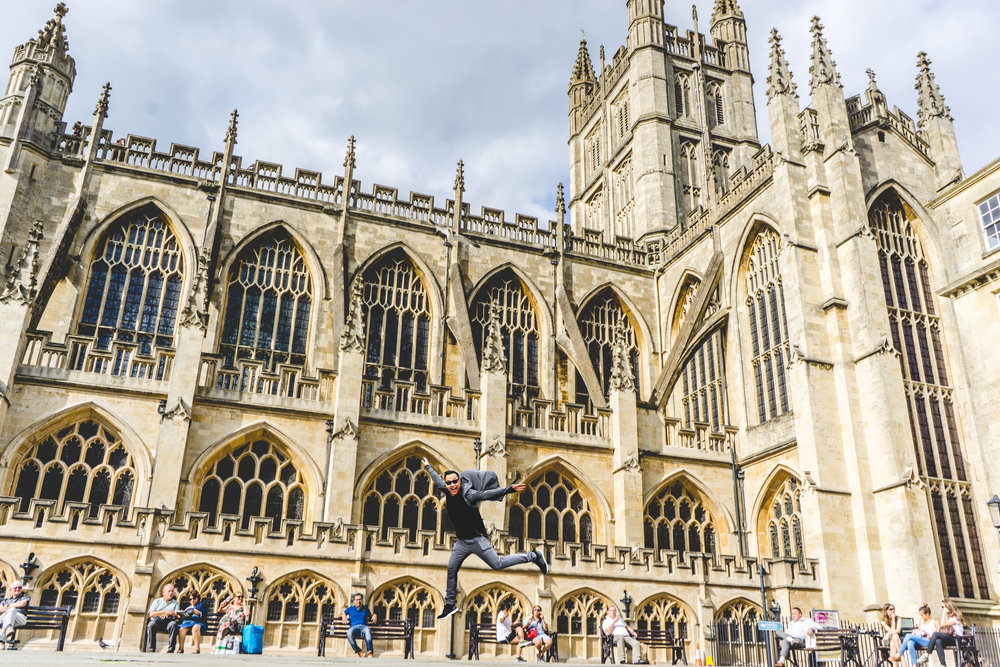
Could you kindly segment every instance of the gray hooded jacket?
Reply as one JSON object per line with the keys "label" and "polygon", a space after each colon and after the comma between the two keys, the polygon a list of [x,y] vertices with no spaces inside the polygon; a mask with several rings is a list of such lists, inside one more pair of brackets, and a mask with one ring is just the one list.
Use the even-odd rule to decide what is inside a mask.
{"label": "gray hooded jacket", "polygon": [[[513,491],[512,487],[502,487],[495,472],[469,469],[460,473],[462,495],[466,503],[473,507],[477,507],[483,500],[500,500]],[[429,464],[426,468],[436,488],[446,492],[447,488],[443,480]]]}

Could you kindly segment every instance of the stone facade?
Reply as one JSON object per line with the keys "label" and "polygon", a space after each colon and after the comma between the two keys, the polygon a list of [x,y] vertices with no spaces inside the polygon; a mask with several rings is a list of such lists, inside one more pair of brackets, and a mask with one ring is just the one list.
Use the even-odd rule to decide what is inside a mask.
{"label": "stone facade", "polygon": [[[461,162],[452,196],[444,200],[356,181],[353,137],[340,175],[331,177],[236,155],[238,113],[233,113],[222,145],[212,153],[105,130],[111,95],[106,85],[89,126],[62,119],[75,73],[60,8],[37,36],[16,49],[0,110],[0,252],[5,261],[0,321],[0,579],[9,580],[30,552],[39,564],[28,583],[35,604],[75,603],[69,647],[88,647],[99,638],[130,651],[138,646],[143,611],[163,581],[218,598],[237,588],[253,595],[268,651],[314,649],[319,617],[360,590],[378,612],[414,620],[418,655],[464,650],[463,623],[437,625],[450,540],[444,516],[416,463],[425,456],[439,468],[485,467],[529,488],[484,510],[499,552],[542,547],[553,565],[548,576],[525,567],[498,574],[471,560],[462,571],[459,604],[467,615],[489,620],[504,597],[541,605],[559,633],[562,657],[595,658],[599,609],[629,590],[636,624],[670,624],[706,650],[715,619],[759,615],[761,566],[769,605],[833,608],[858,621],[890,599],[902,610],[948,595],[978,620],[996,614],[998,541],[984,506],[1000,479],[995,450],[998,431],[998,257],[984,233],[978,206],[1000,191],[1000,161],[965,177],[947,107],[923,53],[918,62],[919,123],[887,104],[873,77],[864,94],[846,98],[818,19],[814,21],[809,107],[803,109],[775,31],[767,86],[772,146],[757,142],[743,15],[734,0],[717,0],[707,37],[664,23],[662,0],[628,0],[628,41],[597,74],[582,42],[570,80],[570,217],[560,188],[554,223],[466,204]],[[252,591],[247,578],[256,566],[263,578]]]}

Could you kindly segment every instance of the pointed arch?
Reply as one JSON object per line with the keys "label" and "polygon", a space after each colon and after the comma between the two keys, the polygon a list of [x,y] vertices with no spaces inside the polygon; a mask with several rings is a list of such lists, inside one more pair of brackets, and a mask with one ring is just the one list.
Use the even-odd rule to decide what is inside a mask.
{"label": "pointed arch", "polygon": [[368,606],[379,619],[399,620],[406,619],[411,621],[414,634],[413,644],[416,648],[436,655],[438,639],[436,613],[443,605],[443,598],[435,588],[412,576],[403,576],[383,583],[370,596]]}
{"label": "pointed arch", "polygon": [[423,256],[404,241],[396,241],[388,244],[370,254],[356,269],[351,276],[347,285],[351,285],[382,259],[396,251],[402,252],[413,264],[415,270],[423,282],[431,302],[431,308],[434,320],[438,320],[444,311],[443,290],[433,269]]}
{"label": "pointed arch", "polygon": [[671,472],[647,491],[643,499],[643,507],[647,504],[661,492],[672,484],[679,482],[691,488],[700,498],[715,521],[719,523],[718,530],[727,535],[733,531],[736,522],[730,511],[713,490],[697,477],[695,473],[686,467],[682,467]]}
{"label": "pointed arch", "polygon": [[95,517],[102,505],[121,506],[128,512],[143,495],[150,479],[151,461],[148,450],[136,432],[125,422],[106,409],[93,402],[85,402],[50,415],[24,429],[9,443],[0,459],[0,467],[8,471],[4,486],[9,495],[21,498],[20,510],[25,511],[33,497],[57,501],[55,511],[61,513],[65,502],[86,502],[91,505],[90,514]]}
{"label": "pointed arch", "polygon": [[774,491],[784,483],[787,478],[791,478],[801,483],[802,479],[801,475],[790,467],[784,464],[780,463],[775,465],[766,477],[763,483],[759,488],[753,500],[751,517],[758,517],[765,508],[766,504],[769,500],[769,496],[773,495]]}
{"label": "pointed arch", "polygon": [[675,340],[687,308],[684,306],[690,306],[697,291],[702,282],[702,277],[692,269],[685,269],[676,284],[675,290],[670,302],[668,313],[668,333],[670,342]]}
{"label": "pointed arch", "polygon": [[588,306],[590,301],[598,296],[606,289],[612,291],[621,304],[639,338],[638,343],[644,359],[649,359],[654,354],[655,338],[653,332],[633,298],[628,295],[617,285],[611,281],[606,281],[592,289],[582,298],[577,309],[578,315]]}
{"label": "pointed arch", "polygon": [[120,636],[131,594],[131,581],[120,568],[92,555],[82,555],[64,560],[49,567],[36,579],[35,604],[41,606],[72,606],[72,610],[65,639],[69,642],[80,641],[96,642],[100,638],[111,639],[111,643],[115,644]]}
{"label": "pointed arch", "polygon": [[175,569],[160,579],[155,588],[150,589],[151,597],[156,598],[166,584],[174,584],[176,598],[181,604],[185,603],[190,592],[197,592],[210,612],[215,611],[227,598],[236,593],[246,594],[240,579],[206,562],[197,562]]}
{"label": "pointed arch", "polygon": [[0,559],[0,599],[6,598],[8,589],[10,584],[18,579],[13,566]]}
{"label": "pointed arch", "polygon": [[411,455],[426,456],[429,462],[439,471],[448,469],[461,470],[461,466],[453,460],[435,449],[420,439],[411,439],[383,452],[363,467],[359,473],[355,484],[354,499],[356,504],[361,497],[361,490],[387,465]]}
{"label": "pointed arch", "polygon": [[[593,293],[578,308],[575,316],[578,327],[601,388],[602,395],[607,396],[610,389],[617,326],[623,322],[627,354],[637,394],[642,394],[641,388],[648,385],[648,373],[644,373],[644,361],[649,358],[645,352],[637,319],[620,297],[619,293],[612,287],[607,285]],[[582,374],[577,370],[575,377],[576,402],[586,404],[590,398],[589,390]]]}
{"label": "pointed arch", "polygon": [[508,533],[523,540],[550,540],[558,542],[580,542],[588,549],[590,544],[604,542],[607,538],[607,520],[611,515],[610,506],[600,489],[584,472],[562,457],[555,455],[538,462],[525,472],[524,482],[528,487],[515,496],[515,501],[509,505]]}
{"label": "pointed arch", "polygon": [[[598,363],[596,356],[602,351],[596,349],[597,345],[593,335],[588,335],[587,325],[581,320],[586,316],[597,299],[611,298],[616,300],[629,325],[628,329],[635,342],[635,356],[632,360],[633,372],[638,380],[636,384],[637,393],[641,394],[638,388],[651,386],[653,379],[650,375],[650,364],[655,355],[656,345],[655,338],[645,318],[633,299],[624,293],[619,286],[607,280],[586,294],[580,302],[575,315],[596,372],[606,395],[609,372],[603,369],[610,364]],[[608,338],[606,344],[600,345],[604,354],[608,353],[613,340],[606,334],[601,338]],[[588,393],[583,386],[577,393]],[[608,322],[606,327],[614,327],[614,322]],[[582,383],[582,378],[578,378],[578,385]]]}
{"label": "pointed arch", "polygon": [[645,599],[636,606],[634,612],[637,629],[663,629],[670,627],[673,631],[673,637],[686,638],[694,636],[691,625],[697,624],[697,617],[692,609],[680,599],[666,593],[656,593]]}
{"label": "pointed arch", "polygon": [[520,610],[522,617],[526,617],[529,613],[530,604],[528,596],[505,583],[499,582],[493,582],[479,587],[468,593],[463,601],[465,614],[465,627],[469,628],[471,623],[496,623],[497,613],[502,607],[510,605],[510,611]]}
{"label": "pointed arch", "polygon": [[613,604],[612,599],[591,588],[584,587],[574,590],[561,597],[553,607],[553,616],[555,620],[555,630],[560,634],[560,642],[565,646],[568,641],[568,647],[562,649],[568,654],[585,659],[600,655],[600,623],[608,607]]}
{"label": "pointed arch", "polygon": [[741,625],[749,622],[756,626],[757,621],[763,619],[763,615],[759,602],[755,602],[746,597],[740,596],[731,599],[719,605],[715,616],[716,622],[723,623],[730,623]]}
{"label": "pointed arch", "polygon": [[209,513],[211,523],[220,514],[239,514],[242,518],[242,527],[246,528],[253,517],[270,517],[275,530],[283,518],[310,521],[318,491],[322,486],[322,475],[314,460],[295,440],[267,422],[258,422],[229,435],[203,450],[189,468],[184,480],[188,482],[188,505]]}
{"label": "pointed arch", "polygon": [[801,505],[802,483],[799,477],[783,466],[778,466],[772,471],[758,496],[760,503],[753,515],[755,523],[755,532],[761,554],[767,553],[773,558],[793,558],[804,564],[805,556],[804,523]]}
{"label": "pointed arch", "polygon": [[309,569],[302,569],[279,576],[266,589],[261,599],[264,625],[264,642],[271,649],[301,649],[313,646],[320,637],[322,620],[336,616],[346,603],[345,595],[336,582]]}
{"label": "pointed arch", "polygon": [[[302,255],[312,277],[316,301],[324,300],[329,298],[329,281],[325,266],[312,243],[293,226],[281,219],[277,219],[256,227],[232,246],[225,254],[219,265],[220,269],[218,275],[223,277],[228,276],[240,255],[244,250],[263,237],[278,230],[288,234],[295,244]],[[222,295],[218,285],[214,294],[221,299]]]}
{"label": "pointed arch", "polygon": [[941,259],[944,255],[940,239],[948,238],[949,234],[943,230],[935,218],[906,186],[894,179],[890,178],[872,187],[866,195],[866,209],[870,213],[877,201],[890,192],[896,195],[904,205],[911,210],[913,218],[911,222],[914,231],[927,258],[933,280],[936,285],[947,285],[950,281],[947,271],[949,263]]}

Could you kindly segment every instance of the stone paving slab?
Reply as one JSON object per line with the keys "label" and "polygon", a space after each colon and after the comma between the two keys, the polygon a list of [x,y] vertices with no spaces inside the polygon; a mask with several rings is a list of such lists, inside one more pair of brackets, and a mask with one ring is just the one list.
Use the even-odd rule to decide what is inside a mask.
{"label": "stone paving slab", "polygon": [[[140,667],[148,665],[217,665],[221,667],[263,667],[273,665],[341,665],[352,667],[367,665],[374,667],[411,667],[417,662],[423,667],[442,667],[449,665],[453,667],[457,661],[420,659],[416,660],[404,660],[398,656],[372,659],[321,657],[313,655],[284,654],[240,655],[190,654],[169,654],[162,652],[153,654],[134,652],[103,652],[99,653],[79,652],[59,652],[28,649],[14,652],[0,652],[0,665],[18,667],[26,665],[35,666],[82,667],[99,665],[129,667]],[[503,660],[482,660],[483,665],[515,665],[511,659]]]}

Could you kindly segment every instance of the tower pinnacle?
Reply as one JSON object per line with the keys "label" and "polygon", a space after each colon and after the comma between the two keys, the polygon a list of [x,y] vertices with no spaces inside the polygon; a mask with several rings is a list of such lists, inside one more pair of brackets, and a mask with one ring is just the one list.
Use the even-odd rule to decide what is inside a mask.
{"label": "tower pinnacle", "polygon": [[770,35],[770,42],[771,46],[769,67],[767,81],[767,96],[769,100],[776,95],[791,95],[797,97],[797,90],[790,71],[781,42],[782,39],[776,28],[772,28]]}
{"label": "tower pinnacle", "polygon": [[577,58],[575,62],[571,79],[571,85],[579,83],[596,83],[596,78],[588,51],[586,39],[582,38],[579,46]]}
{"label": "tower pinnacle", "polygon": [[736,0],[715,0],[711,20],[712,25],[723,18],[735,17],[743,20],[744,16]]}
{"label": "tower pinnacle", "polygon": [[840,77],[823,33],[823,27],[818,16],[813,16],[810,29],[813,34],[811,68],[810,66],[811,82],[811,89],[814,89],[820,85],[827,84],[841,85]]}
{"label": "tower pinnacle", "polygon": [[932,118],[941,117],[951,119],[950,110],[946,105],[942,94],[930,69],[930,62],[925,51],[921,51],[918,55],[918,73],[916,80],[915,88],[918,92],[918,118],[921,126]]}
{"label": "tower pinnacle", "polygon": [[62,21],[63,17],[69,12],[64,2],[59,2],[54,9],[55,18],[50,18],[39,32],[36,41],[36,47],[40,50],[48,50],[52,48],[61,53],[65,53],[69,46],[65,31],[65,27]]}

